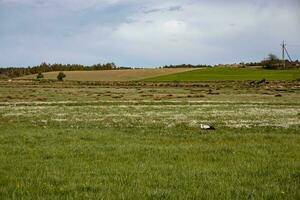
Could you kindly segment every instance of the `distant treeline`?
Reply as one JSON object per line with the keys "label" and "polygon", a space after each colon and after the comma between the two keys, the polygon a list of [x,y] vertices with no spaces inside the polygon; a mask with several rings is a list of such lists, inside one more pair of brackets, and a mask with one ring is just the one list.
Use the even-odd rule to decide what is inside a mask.
{"label": "distant treeline", "polygon": [[[98,64],[88,66],[77,64],[48,64],[44,62],[37,66],[31,67],[14,67],[0,68],[0,79],[3,78],[14,78],[23,76],[28,75],[42,73],[56,71],[77,71],[110,70],[132,69],[134,68],[129,67],[117,67],[114,63]],[[213,67],[210,65],[197,65],[184,64],[180,65],[171,65],[160,67],[161,68],[194,68]]]}
{"label": "distant treeline", "polygon": [[[130,67],[118,67],[113,63],[100,64],[96,64],[89,66],[78,64],[51,64],[43,63],[39,65],[32,67],[14,67],[0,68],[0,79],[14,78],[23,76],[27,75],[36,74],[47,72],[58,71],[81,71],[102,70],[113,70],[130,69],[134,69]],[[270,54],[266,59],[260,62],[254,62],[234,64],[224,65],[214,65],[217,66],[225,66],[242,67],[261,66],[266,69],[282,69],[282,61],[272,54]],[[183,64],[179,65],[167,65],[159,68],[203,68],[214,67],[211,65],[200,65]],[[285,63],[287,68],[299,68],[300,64],[298,60],[291,62],[290,63],[287,59]],[[143,68],[138,68],[141,69]]]}
{"label": "distant treeline", "polygon": [[59,71],[81,71],[100,70],[113,70],[128,69],[132,69],[128,67],[118,67],[113,63],[101,64],[97,64],[89,66],[82,65],[78,64],[51,64],[43,63],[37,66],[24,68],[25,67],[16,67],[0,68],[0,78],[13,78],[22,76],[27,75],[42,73],[46,72]]}
{"label": "distant treeline", "polygon": [[240,65],[245,66],[251,67],[254,66],[261,66],[261,62],[251,62],[247,63],[240,63]]}
{"label": "distant treeline", "polygon": [[180,65],[168,65],[161,67],[164,68],[202,68],[213,67],[210,65],[196,65],[186,64],[182,64]]}

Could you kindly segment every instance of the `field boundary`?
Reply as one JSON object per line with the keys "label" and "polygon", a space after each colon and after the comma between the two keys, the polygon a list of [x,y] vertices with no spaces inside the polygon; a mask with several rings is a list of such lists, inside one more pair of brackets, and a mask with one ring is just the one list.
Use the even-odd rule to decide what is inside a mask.
{"label": "field boundary", "polygon": [[205,104],[214,105],[222,105],[226,104],[231,105],[279,105],[277,106],[284,105],[299,105],[300,107],[300,103],[292,103],[276,102],[272,103],[268,102],[249,102],[221,101],[89,101],[85,102],[75,101],[59,101],[57,102],[0,102],[0,106],[90,106],[98,106],[117,105],[115,106],[122,105],[207,105]]}

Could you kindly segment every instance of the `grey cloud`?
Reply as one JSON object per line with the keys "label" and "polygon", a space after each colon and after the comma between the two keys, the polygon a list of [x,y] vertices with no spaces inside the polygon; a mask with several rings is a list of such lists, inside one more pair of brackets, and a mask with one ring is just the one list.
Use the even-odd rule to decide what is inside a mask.
{"label": "grey cloud", "polygon": [[151,13],[164,11],[164,9],[152,9],[144,11],[145,14],[147,14]]}
{"label": "grey cloud", "polygon": [[165,8],[156,8],[143,11],[145,14],[160,12],[167,12],[182,11],[183,9],[183,7],[181,6],[176,5],[178,6],[172,6]]}
{"label": "grey cloud", "polygon": [[181,6],[172,6],[167,9],[170,11],[182,11],[183,9],[183,7]]}

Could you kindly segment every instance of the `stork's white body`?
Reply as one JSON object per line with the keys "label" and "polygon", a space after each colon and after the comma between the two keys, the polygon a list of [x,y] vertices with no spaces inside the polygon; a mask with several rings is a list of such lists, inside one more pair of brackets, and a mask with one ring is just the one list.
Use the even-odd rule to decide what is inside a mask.
{"label": "stork's white body", "polygon": [[200,124],[200,128],[206,130],[211,130],[216,129],[212,126],[204,124]]}

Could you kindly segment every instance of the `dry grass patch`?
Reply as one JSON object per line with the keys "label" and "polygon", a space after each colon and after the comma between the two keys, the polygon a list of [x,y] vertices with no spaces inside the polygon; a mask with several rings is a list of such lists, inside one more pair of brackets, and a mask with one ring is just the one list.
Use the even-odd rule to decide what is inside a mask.
{"label": "dry grass patch", "polygon": [[35,99],[38,101],[47,101],[47,98],[45,97],[39,97]]}
{"label": "dry grass patch", "polygon": [[115,95],[117,96],[113,96],[111,97],[117,99],[125,97],[122,95]]}
{"label": "dry grass patch", "polygon": [[155,95],[151,94],[143,94],[139,96],[143,97],[153,97]]}

